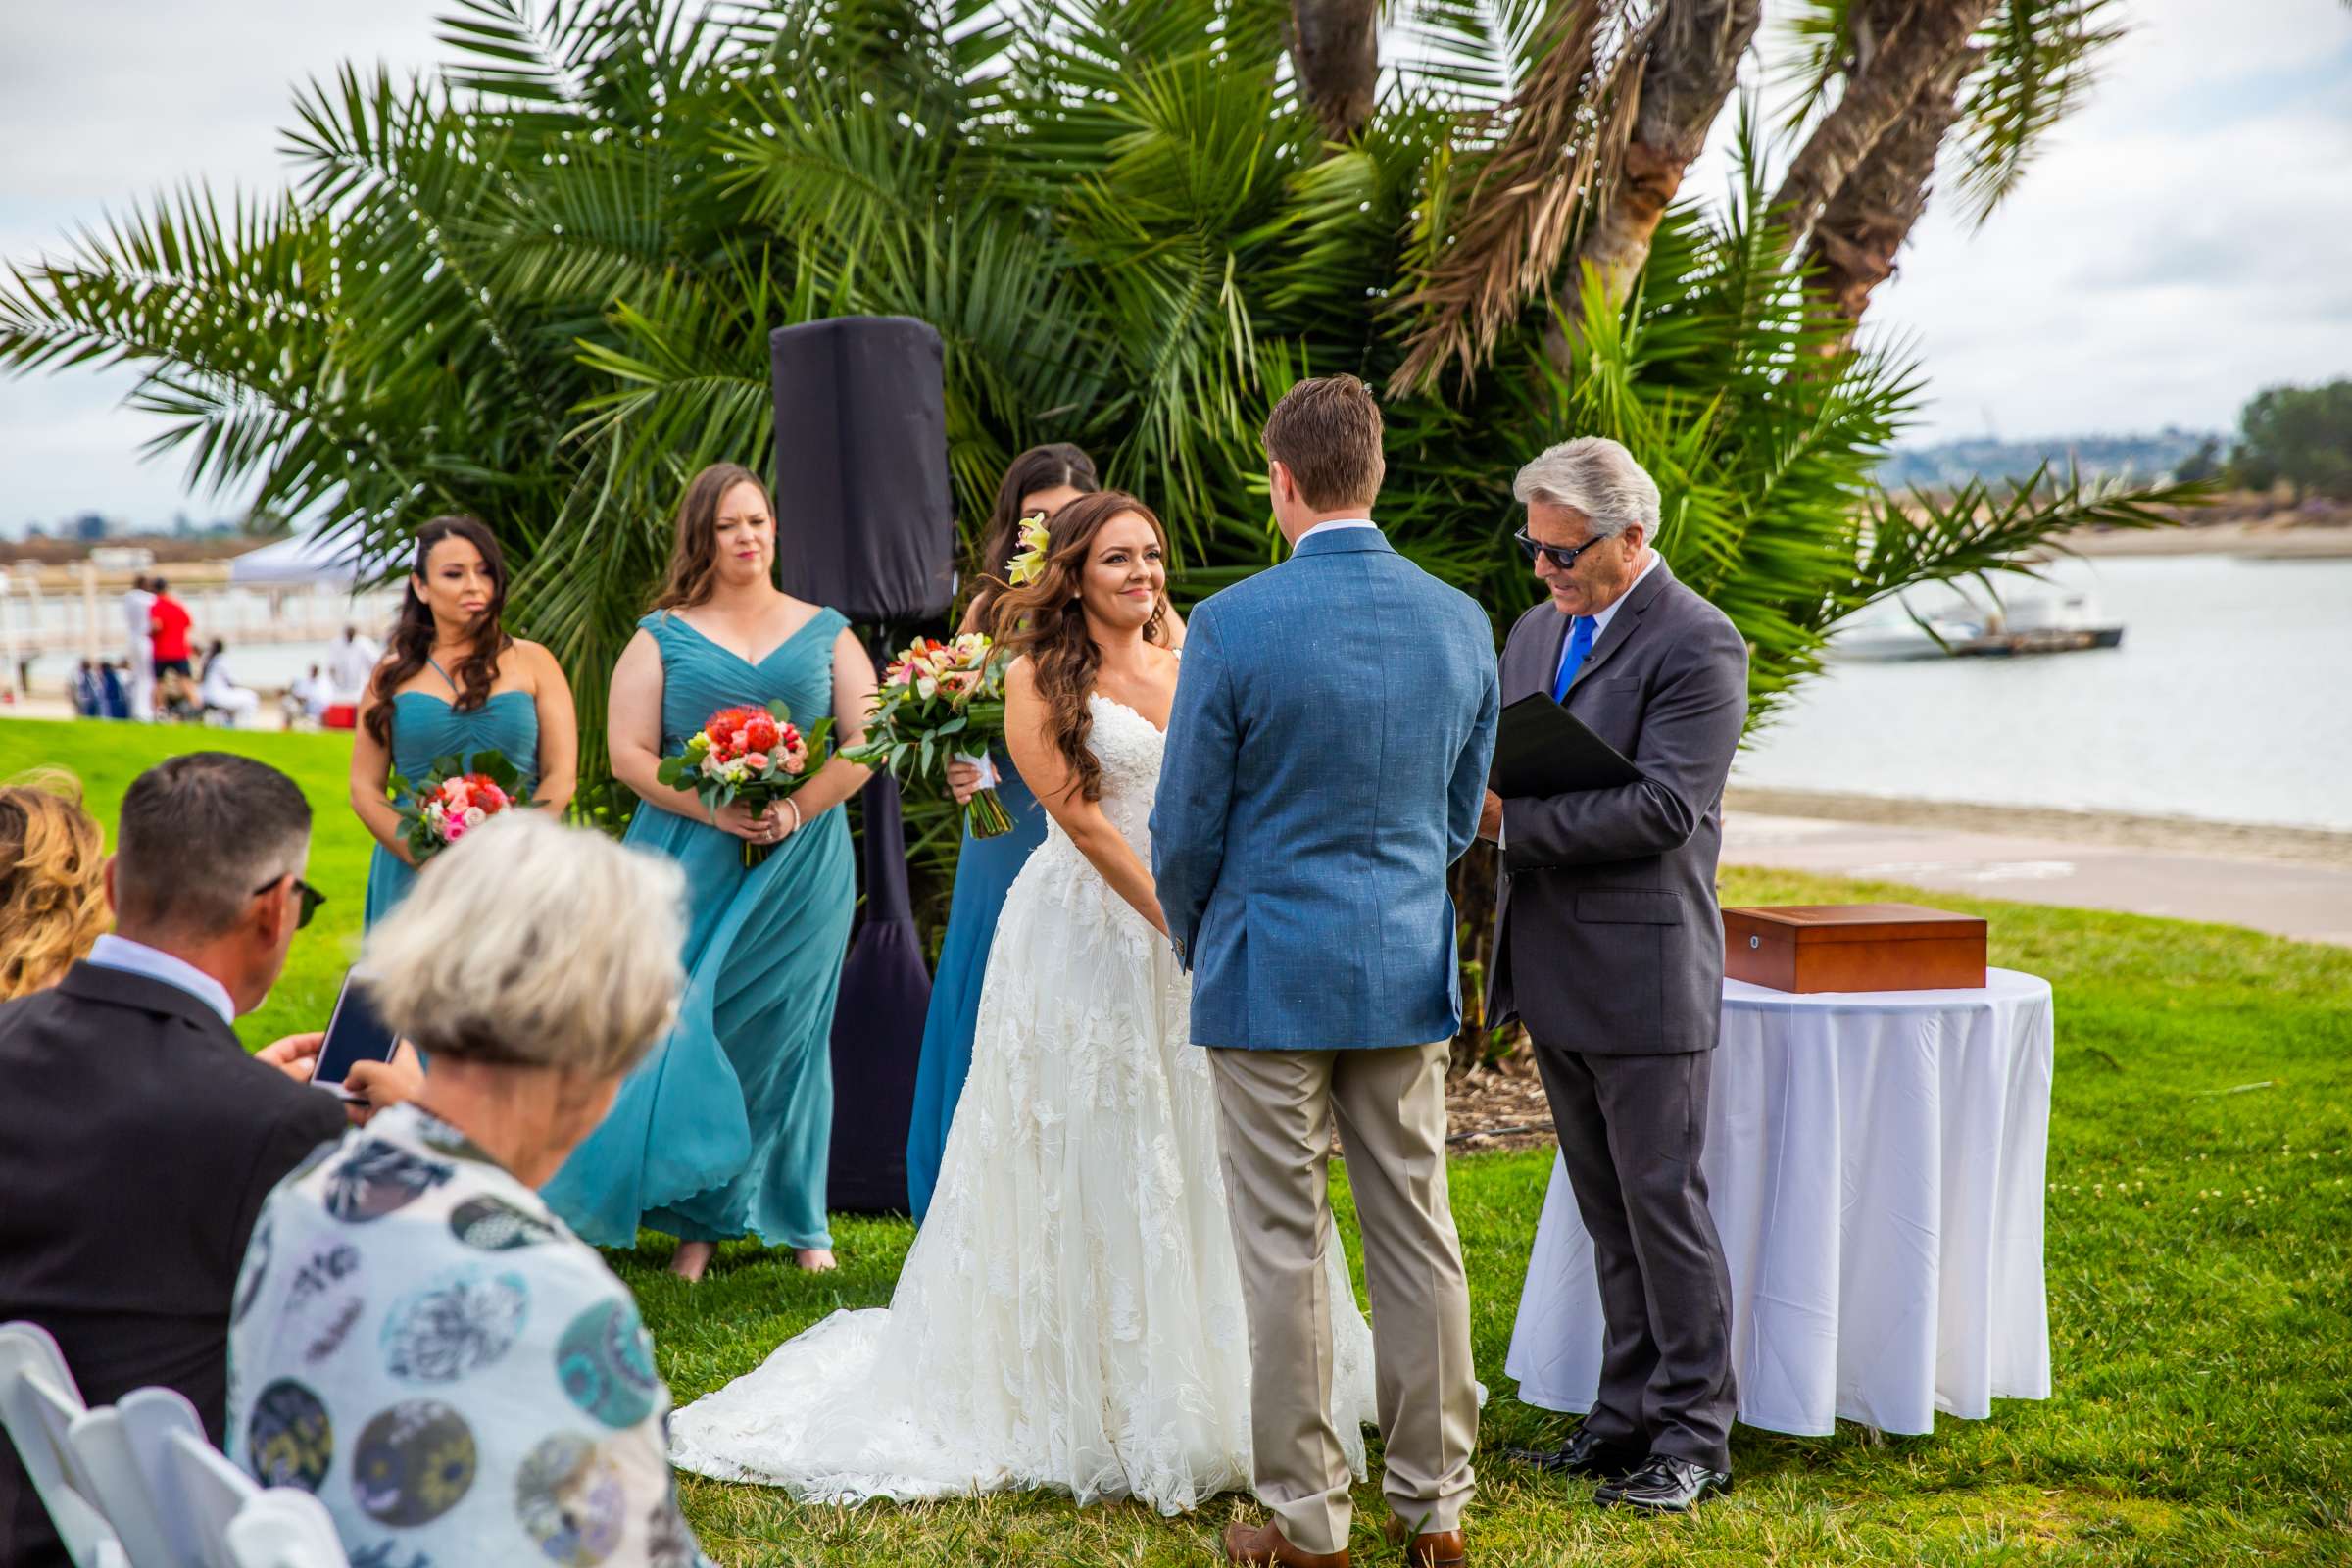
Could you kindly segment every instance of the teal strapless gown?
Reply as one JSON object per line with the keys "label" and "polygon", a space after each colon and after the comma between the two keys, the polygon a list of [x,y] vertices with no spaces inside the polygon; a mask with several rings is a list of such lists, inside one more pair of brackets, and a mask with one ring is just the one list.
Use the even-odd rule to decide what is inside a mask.
{"label": "teal strapless gown", "polygon": [[[683,956],[688,980],[676,1026],[625,1081],[610,1113],[541,1192],[575,1234],[601,1247],[632,1246],[641,1224],[684,1240],[716,1242],[747,1236],[799,1249],[829,1248],[825,1198],[833,1101],[829,1041],[857,895],[851,838],[843,810],[827,810],[793,833],[755,869],[742,866],[742,841],[702,820],[645,802],[633,816],[624,842],[676,859],[686,872],[689,926]],[[829,608],[757,664],[706,638],[676,616],[658,612],[638,622],[660,645],[663,668],[662,752],[670,756],[719,709],[782,700],[803,729],[831,714],[834,643],[848,622]],[[626,918],[616,911],[580,911],[586,918]],[[680,793],[679,804],[699,811],[694,797]]]}
{"label": "teal strapless gown", "polygon": [[1013,822],[1011,832],[981,840],[966,832],[960,846],[949,915],[922,1036],[906,1158],[910,1212],[918,1224],[926,1217],[956,1105],[970,1068],[978,1008],[991,947],[1004,901],[1023,864],[1045,839],[1047,813],[1000,749],[996,754],[999,798]]}
{"label": "teal strapless gown", "polygon": [[[528,692],[509,691],[493,695],[478,709],[463,711],[432,692],[410,691],[397,694],[393,700],[392,748],[393,771],[414,782],[427,776],[438,759],[454,756],[464,760],[490,753],[502,755],[528,786],[536,782],[538,736],[535,700]],[[379,844],[373,851],[366,894],[364,923],[370,926],[389,913],[414,886],[417,871]]]}

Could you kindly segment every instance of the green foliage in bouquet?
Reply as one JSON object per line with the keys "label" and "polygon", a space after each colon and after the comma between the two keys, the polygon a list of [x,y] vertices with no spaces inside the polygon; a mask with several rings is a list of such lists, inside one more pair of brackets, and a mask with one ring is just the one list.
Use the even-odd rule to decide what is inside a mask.
{"label": "green foliage in bouquet", "polygon": [[[888,665],[874,698],[864,745],[844,752],[854,760],[890,773],[901,781],[941,779],[948,762],[956,756],[983,756],[1004,736],[1004,662],[988,637],[973,632],[946,642],[919,638]],[[995,837],[1011,830],[1011,821],[993,788],[978,791],[964,807],[964,823],[975,838]]]}

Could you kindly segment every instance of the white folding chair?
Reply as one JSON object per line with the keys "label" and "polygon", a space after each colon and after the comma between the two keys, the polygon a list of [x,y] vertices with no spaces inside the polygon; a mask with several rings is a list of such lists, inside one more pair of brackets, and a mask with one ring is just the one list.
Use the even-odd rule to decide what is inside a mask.
{"label": "white folding chair", "polygon": [[28,1321],[0,1325],[0,1419],[71,1560],[79,1568],[126,1568],[127,1560],[92,1485],[73,1449],[69,1432],[74,1421],[87,1412],[81,1395],[52,1336]]}
{"label": "white folding chair", "polygon": [[115,1406],[122,1438],[163,1549],[162,1568],[223,1568],[227,1560],[222,1533],[229,1518],[259,1488],[208,1443],[193,1405],[175,1390],[155,1387],[133,1391]]}
{"label": "white folding chair", "polygon": [[233,1568],[234,1560],[228,1545],[228,1530],[233,1520],[263,1494],[263,1490],[228,1458],[206,1442],[201,1431],[172,1431],[166,1436],[159,1456],[158,1495],[181,1512],[189,1538],[199,1547],[189,1560],[192,1568]]}
{"label": "white folding chair", "polygon": [[226,1528],[229,1568],[350,1568],[330,1512],[318,1497],[293,1487],[268,1488],[245,1505]]}
{"label": "white folding chair", "polygon": [[133,1568],[197,1568],[178,1553],[172,1533],[159,1513],[146,1477],[132,1452],[129,1433],[119,1406],[100,1406],[75,1415],[68,1427],[68,1443],[89,1489],[87,1493],[98,1504]]}

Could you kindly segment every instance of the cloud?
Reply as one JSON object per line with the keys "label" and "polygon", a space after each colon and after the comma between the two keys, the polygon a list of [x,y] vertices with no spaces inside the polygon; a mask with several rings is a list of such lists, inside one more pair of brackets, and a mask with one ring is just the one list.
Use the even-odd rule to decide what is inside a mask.
{"label": "cloud", "polygon": [[[434,19],[447,0],[370,0],[365,5],[286,0],[108,0],[102,6],[26,0],[10,6],[0,75],[0,258],[19,263],[64,251],[72,233],[184,182],[202,179],[215,189],[276,190],[289,176],[280,141],[299,85],[352,61],[412,73],[436,57]],[[166,428],[163,421],[117,407],[136,379],[129,369],[73,371],[0,380],[0,528],[92,510],[148,523],[167,522],[180,509],[203,517],[241,513],[237,500],[189,495],[177,455],[142,463],[140,447]]]}
{"label": "cloud", "polygon": [[2140,0],[2128,8],[2133,31],[2116,50],[2086,105],[2060,128],[2016,194],[1980,228],[1965,223],[1939,195],[1872,309],[1871,331],[1909,334],[1929,371],[1932,401],[1914,440],[1980,433],[1989,424],[2017,436],[2180,425],[2230,428],[2244,400],[2265,385],[2352,375],[2352,14],[2333,0],[2273,0],[2253,27],[2245,7],[2221,0]]}

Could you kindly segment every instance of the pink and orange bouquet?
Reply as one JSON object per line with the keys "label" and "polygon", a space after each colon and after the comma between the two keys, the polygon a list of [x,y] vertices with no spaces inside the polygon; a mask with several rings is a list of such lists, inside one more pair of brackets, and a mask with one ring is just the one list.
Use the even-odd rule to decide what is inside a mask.
{"label": "pink and orange bouquet", "polygon": [[[787,706],[773,701],[764,708],[729,708],[710,715],[701,730],[687,740],[680,754],[662,758],[657,773],[661,783],[695,794],[710,811],[732,802],[758,813],[794,794],[824,764],[832,719],[819,720],[807,735],[791,722]],[[774,846],[745,841],[743,853],[746,868],[760,864]]]}
{"label": "pink and orange bouquet", "polygon": [[418,865],[496,815],[529,803],[515,767],[494,751],[464,761],[453,756],[436,760],[429,774],[414,783],[395,774],[388,782],[413,860]]}
{"label": "pink and orange bouquet", "polygon": [[[955,758],[982,756],[1004,736],[1003,664],[991,640],[981,633],[966,633],[947,642],[920,637],[886,666],[870,716],[865,742],[852,754],[855,760],[890,771],[895,777],[928,776]],[[1012,822],[993,788],[979,791],[965,807],[966,825],[976,839],[1009,832]]]}

